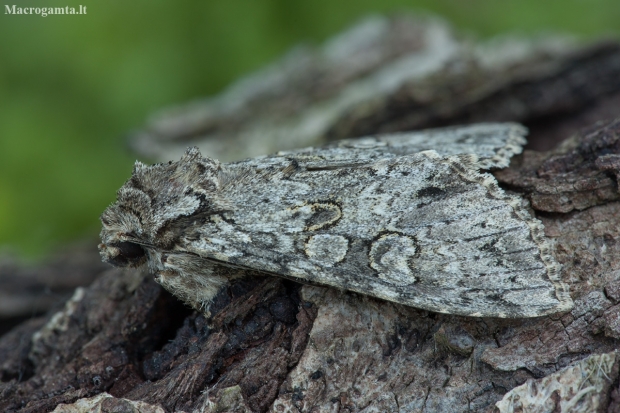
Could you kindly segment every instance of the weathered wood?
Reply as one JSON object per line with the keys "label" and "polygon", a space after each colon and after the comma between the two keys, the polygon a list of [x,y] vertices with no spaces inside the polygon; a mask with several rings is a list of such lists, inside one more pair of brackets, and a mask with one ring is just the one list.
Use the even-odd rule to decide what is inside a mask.
{"label": "weathered wood", "polygon": [[592,126],[591,131],[584,130],[582,139],[574,138],[564,142],[556,156],[529,151],[513,160],[511,169],[496,172],[496,176],[500,182],[520,191],[527,192],[533,208],[540,211],[566,213],[576,210],[583,210],[589,207],[619,200],[618,174],[620,170],[620,157],[616,154],[620,153],[620,121],[617,120],[608,124]]}
{"label": "weathered wood", "polygon": [[108,269],[108,266],[98,261],[98,254],[93,241],[66,246],[47,259],[39,263],[25,263],[6,252],[0,256],[0,335],[4,334],[11,327],[34,316],[43,314],[55,307],[61,306],[73,293],[76,287],[90,284],[99,274]]}
{"label": "weathered wood", "polygon": [[533,149],[548,150],[571,133],[598,120],[617,116],[613,110],[620,98],[620,44],[614,40],[580,44],[560,35],[531,39],[509,36],[473,45],[459,36],[442,20],[401,15],[391,18],[373,17],[316,48],[299,48],[268,67],[237,82],[218,96],[165,110],[151,118],[144,128],[132,134],[131,145],[142,156],[163,161],[179,158],[188,146],[197,145],[205,155],[224,161],[236,160],[293,148],[320,145],[329,140],[391,132],[487,121],[515,121],[523,123],[531,129],[530,144]]}

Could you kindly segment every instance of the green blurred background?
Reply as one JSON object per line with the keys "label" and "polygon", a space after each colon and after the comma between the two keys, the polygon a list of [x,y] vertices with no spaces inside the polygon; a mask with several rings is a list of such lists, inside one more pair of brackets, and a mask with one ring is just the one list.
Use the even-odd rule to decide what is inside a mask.
{"label": "green blurred background", "polygon": [[[620,33],[620,2],[616,0],[446,0],[413,1],[393,0],[362,0],[343,2],[328,0],[298,1],[293,0],[149,1],[87,0],[62,2],[21,0],[12,4],[4,0],[0,27],[0,250],[9,247],[28,257],[39,257],[56,246],[76,238],[94,236],[99,232],[98,215],[115,197],[115,190],[129,177],[135,157],[125,148],[123,137],[127,131],[141,126],[146,116],[159,108],[216,93],[238,77],[260,67],[300,42],[318,43],[370,13],[395,12],[401,10],[423,10],[441,15],[463,31],[483,38],[505,32],[534,33],[563,30],[586,38]],[[87,16],[18,16],[4,14],[5,4],[21,6],[87,6]]]}

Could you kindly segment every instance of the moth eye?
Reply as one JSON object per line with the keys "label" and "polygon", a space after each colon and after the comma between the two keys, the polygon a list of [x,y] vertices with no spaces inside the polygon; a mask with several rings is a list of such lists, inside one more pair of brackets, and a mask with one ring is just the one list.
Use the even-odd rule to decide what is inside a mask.
{"label": "moth eye", "polygon": [[114,246],[119,249],[121,255],[128,259],[134,259],[139,258],[145,255],[145,252],[141,246],[137,244],[130,242],[120,242],[114,245]]}

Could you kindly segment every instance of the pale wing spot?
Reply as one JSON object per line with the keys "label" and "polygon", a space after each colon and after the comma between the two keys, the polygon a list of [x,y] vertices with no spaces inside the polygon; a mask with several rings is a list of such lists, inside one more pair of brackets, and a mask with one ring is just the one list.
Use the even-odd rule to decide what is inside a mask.
{"label": "pale wing spot", "polygon": [[342,212],[340,206],[335,203],[329,202],[318,202],[309,205],[311,209],[311,216],[306,221],[306,226],[305,231],[315,231],[327,228],[337,223],[342,218]]}
{"label": "pale wing spot", "polygon": [[310,237],[306,242],[305,247],[305,253],[309,259],[319,261],[322,265],[330,267],[344,259],[348,251],[349,243],[348,239],[339,235],[321,234]]}
{"label": "pale wing spot", "polygon": [[413,273],[410,265],[410,261],[414,256],[416,252],[416,247],[414,241],[410,237],[396,233],[392,233],[383,235],[373,242],[369,254],[370,266],[377,271],[378,277],[388,282],[398,285],[406,285],[415,282],[416,278]]}

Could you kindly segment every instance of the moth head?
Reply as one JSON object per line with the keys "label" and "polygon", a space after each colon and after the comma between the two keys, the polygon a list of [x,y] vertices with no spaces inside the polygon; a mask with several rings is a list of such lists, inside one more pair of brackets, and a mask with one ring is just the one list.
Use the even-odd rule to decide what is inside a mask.
{"label": "moth head", "polygon": [[151,250],[161,251],[172,250],[183,231],[193,221],[226,208],[225,203],[218,196],[222,172],[220,163],[216,160],[203,157],[196,147],[188,149],[178,162],[173,162],[148,166],[139,162],[135,163],[132,177],[117,191],[117,201],[105,210],[101,216],[102,228],[99,249],[103,260],[117,266],[126,266],[137,267],[146,262]]}

